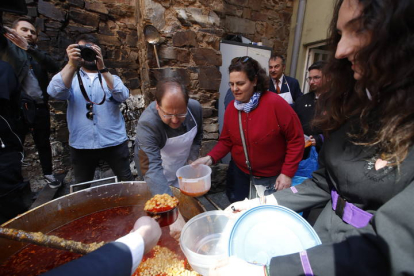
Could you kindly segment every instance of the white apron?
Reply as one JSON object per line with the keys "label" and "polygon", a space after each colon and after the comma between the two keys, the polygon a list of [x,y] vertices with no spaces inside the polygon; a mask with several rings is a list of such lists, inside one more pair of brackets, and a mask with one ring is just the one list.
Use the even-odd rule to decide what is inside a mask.
{"label": "white apron", "polygon": [[176,175],[176,171],[183,166],[186,165],[187,159],[188,159],[193,141],[197,133],[197,123],[189,109],[188,108],[188,112],[191,116],[195,123],[195,126],[189,131],[179,136],[168,138],[164,147],[160,151],[161,155],[163,170],[165,176],[168,181],[168,184],[178,187],[178,183]]}
{"label": "white apron", "polygon": [[283,81],[284,79],[286,86],[287,84],[288,92],[277,94],[280,96],[285,99],[286,102],[291,105],[294,103],[293,100],[291,92],[290,87],[286,79],[283,76]]}

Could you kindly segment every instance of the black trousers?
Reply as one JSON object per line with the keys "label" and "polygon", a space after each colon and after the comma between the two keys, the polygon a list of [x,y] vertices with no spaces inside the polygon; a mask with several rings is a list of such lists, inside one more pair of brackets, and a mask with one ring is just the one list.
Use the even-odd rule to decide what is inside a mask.
{"label": "black trousers", "polygon": [[36,109],[34,125],[31,129],[28,125],[22,125],[18,133],[23,144],[26,136],[29,132],[31,132],[34,142],[38,152],[41,165],[42,169],[44,175],[48,175],[52,174],[53,170],[52,165],[52,153],[50,143],[50,114],[49,109],[47,104],[40,104],[36,105]]}
{"label": "black trousers", "polygon": [[239,169],[235,163],[231,160],[228,167],[226,179],[226,194],[228,198],[231,203],[238,201],[243,200],[249,196],[250,180],[250,176]]}
{"label": "black trousers", "polygon": [[30,186],[28,182],[23,182],[23,178],[21,172],[21,163],[22,155],[17,151],[7,149],[0,149],[0,224],[1,224],[28,210],[32,202]]}
{"label": "black trousers", "polygon": [[96,167],[97,167],[100,160],[106,161],[120,181],[133,181],[134,179],[130,169],[128,141],[125,142],[116,146],[99,149],[76,149],[70,146],[72,164],[76,183],[81,183],[93,180]]}

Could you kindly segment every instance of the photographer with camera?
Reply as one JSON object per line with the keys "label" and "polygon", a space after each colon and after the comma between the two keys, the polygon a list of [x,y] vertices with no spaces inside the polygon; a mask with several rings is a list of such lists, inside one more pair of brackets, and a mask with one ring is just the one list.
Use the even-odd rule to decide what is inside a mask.
{"label": "photographer with camera", "polygon": [[24,144],[25,137],[30,131],[37,149],[45,180],[51,188],[57,188],[61,186],[61,182],[55,178],[53,174],[52,161],[52,153],[50,143],[50,114],[49,110],[47,88],[49,81],[48,73],[56,73],[59,69],[59,64],[47,53],[37,48],[38,31],[33,25],[29,19],[23,17],[15,20],[12,24],[12,28],[3,27],[4,34],[0,36],[0,59],[10,64],[13,68],[18,77],[19,82],[21,86],[21,94],[20,107],[22,111],[20,123],[17,129],[17,133]]}
{"label": "photographer with camera", "polygon": [[124,119],[118,106],[129,97],[129,91],[118,76],[112,75],[105,66],[101,50],[97,39],[93,35],[83,34],[77,38],[76,44],[69,45],[66,50],[69,60],[65,67],[53,77],[48,87],[48,94],[55,98],[68,101],[67,120],[70,134],[69,139],[72,163],[76,182],[80,183],[93,180],[95,170],[100,160],[107,162],[120,181],[130,181],[134,180],[130,169],[128,145]]}

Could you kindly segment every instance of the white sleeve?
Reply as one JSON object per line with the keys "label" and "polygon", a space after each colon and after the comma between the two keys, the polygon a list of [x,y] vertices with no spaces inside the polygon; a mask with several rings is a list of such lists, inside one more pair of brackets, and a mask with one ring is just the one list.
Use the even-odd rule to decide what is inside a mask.
{"label": "white sleeve", "polygon": [[144,251],[145,246],[144,241],[141,235],[136,231],[131,233],[130,233],[116,240],[116,242],[120,242],[123,243],[128,246],[131,252],[132,258],[132,262],[131,275],[133,274],[139,265],[142,259]]}

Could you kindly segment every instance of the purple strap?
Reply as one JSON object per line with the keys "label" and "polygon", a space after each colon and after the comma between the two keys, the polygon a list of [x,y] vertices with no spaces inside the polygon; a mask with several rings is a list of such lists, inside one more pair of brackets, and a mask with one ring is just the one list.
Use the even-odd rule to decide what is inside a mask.
{"label": "purple strap", "polygon": [[[357,207],[351,203],[345,201],[345,204],[343,208],[342,220],[351,225],[357,228],[361,228],[366,226],[369,222],[373,215]],[[339,195],[335,190],[331,190],[332,204],[332,209],[336,211],[338,203],[338,200],[342,200]]]}
{"label": "purple strap", "polygon": [[294,187],[293,186],[289,188],[291,189],[293,193],[298,193],[298,190]]}
{"label": "purple strap", "polygon": [[303,251],[299,252],[303,269],[304,273],[305,276],[312,276],[314,275],[310,264],[308,256],[306,251]]}

